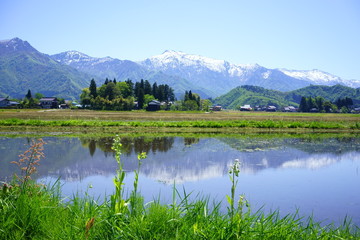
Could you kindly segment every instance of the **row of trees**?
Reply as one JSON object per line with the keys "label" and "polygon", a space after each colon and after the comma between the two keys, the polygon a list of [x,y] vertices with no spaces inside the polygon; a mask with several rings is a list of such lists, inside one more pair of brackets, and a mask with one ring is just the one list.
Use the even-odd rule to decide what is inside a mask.
{"label": "row of trees", "polygon": [[337,112],[339,109],[342,113],[346,113],[350,111],[350,107],[354,104],[353,103],[352,99],[347,97],[343,99],[339,98],[336,102],[332,103],[333,102],[327,101],[321,97],[314,97],[316,98],[308,97],[302,97],[300,102],[299,111],[302,112],[324,112],[328,113],[333,112]]}
{"label": "row of trees", "polygon": [[104,83],[98,88],[95,81],[96,80],[92,79],[89,88],[84,88],[80,96],[80,100],[83,106],[89,105],[91,109],[106,110],[129,110],[133,109],[135,100],[136,101],[139,109],[144,109],[150,101],[156,99],[159,101],[168,103],[174,101],[175,97],[173,89],[166,84],[158,85],[156,82],[151,85],[148,80],[143,80],[134,83],[129,79],[123,82],[117,82],[116,79],[112,80],[106,79]]}
{"label": "row of trees", "polygon": [[185,91],[184,97],[183,100],[177,101],[176,103],[171,106],[171,110],[184,111],[196,111],[200,110],[205,111],[209,111],[212,104],[212,102],[208,99],[201,99],[199,95],[195,93],[194,92],[193,94],[191,90],[189,91]]}

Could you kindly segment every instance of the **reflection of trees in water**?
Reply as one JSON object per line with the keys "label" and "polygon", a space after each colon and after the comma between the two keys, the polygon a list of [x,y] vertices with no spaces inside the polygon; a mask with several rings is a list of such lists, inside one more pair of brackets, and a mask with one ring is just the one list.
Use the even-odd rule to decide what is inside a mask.
{"label": "reflection of trees in water", "polygon": [[[174,141],[174,137],[136,137],[134,138],[128,137],[121,138],[122,149],[122,153],[128,155],[134,152],[136,153],[145,152],[147,153],[152,152],[154,153],[159,152],[166,152],[172,148]],[[97,147],[104,152],[105,156],[113,155],[112,145],[113,143],[113,138],[107,137],[109,138],[80,138],[81,143],[84,147],[88,147],[90,155],[93,156]]]}
{"label": "reflection of trees in water", "polygon": [[189,138],[184,138],[184,145],[187,146],[192,146],[190,145],[195,144],[199,143],[199,140],[201,139],[197,138],[192,138],[193,137]]}

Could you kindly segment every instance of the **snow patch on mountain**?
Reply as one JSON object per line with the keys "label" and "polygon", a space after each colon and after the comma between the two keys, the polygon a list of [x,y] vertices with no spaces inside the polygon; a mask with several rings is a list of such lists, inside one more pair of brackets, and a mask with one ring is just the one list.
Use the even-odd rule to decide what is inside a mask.
{"label": "snow patch on mountain", "polygon": [[59,62],[64,64],[69,65],[80,63],[85,63],[93,65],[99,64],[107,62],[113,61],[114,59],[110,57],[98,58],[92,57],[78,51],[72,50],[74,51],[69,51],[54,55],[53,56],[54,59]]}
{"label": "snow patch on mountain", "polygon": [[242,76],[245,72],[249,71],[253,71],[260,66],[256,64],[232,64],[224,60],[214,59],[198,55],[188,54],[180,51],[166,50],[163,54],[154,56],[147,59],[139,63],[145,66],[152,69],[164,69],[184,67],[191,67],[196,68],[200,73],[204,69],[219,73],[226,73],[231,76]]}
{"label": "snow patch on mountain", "polygon": [[313,84],[324,85],[329,85],[340,84],[356,88],[360,86],[360,81],[358,80],[347,80],[326,72],[317,69],[311,70],[295,70],[281,69],[277,69],[287,75],[292,77],[295,78],[312,82]]}
{"label": "snow patch on mountain", "polygon": [[317,69],[311,70],[305,71],[307,70],[296,70],[278,69],[281,71],[285,74],[292,77],[300,79],[309,80],[310,80],[316,83],[319,82],[319,83],[330,82],[334,82],[334,81],[338,82],[342,81],[340,80],[342,79],[334,75],[318,70]]}

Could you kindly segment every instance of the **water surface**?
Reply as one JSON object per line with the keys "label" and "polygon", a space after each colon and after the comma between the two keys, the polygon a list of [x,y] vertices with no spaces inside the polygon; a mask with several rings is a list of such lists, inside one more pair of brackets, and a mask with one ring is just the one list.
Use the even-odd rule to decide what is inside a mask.
{"label": "water surface", "polygon": [[[173,183],[180,191],[184,189],[194,197],[199,194],[221,201],[226,205],[225,195],[230,194],[231,183],[228,176],[228,170],[236,158],[241,161],[241,172],[238,179],[237,196],[244,194],[254,210],[262,207],[267,211],[279,209],[282,214],[293,213],[299,208],[300,215],[307,216],[314,215],[316,220],[339,223],[348,215],[352,218],[354,223],[360,226],[360,192],[359,188],[360,178],[359,172],[360,162],[360,137],[326,138],[322,137],[290,138],[265,137],[213,138],[150,137],[122,138],[123,152],[121,159],[128,174],[125,182],[127,191],[131,191],[134,171],[137,167],[137,154],[144,151],[148,154],[141,167],[139,183],[141,192],[147,202],[159,197],[166,203],[171,203]],[[46,159],[42,160],[38,169],[37,180],[48,183],[60,178],[64,195],[70,196],[74,193],[84,194],[85,192],[101,199],[113,191],[113,179],[117,165],[111,147],[113,138],[82,138],[60,137],[44,137]],[[30,138],[14,138],[0,137],[0,180],[8,181],[16,170],[16,165],[8,163],[18,159],[18,155],[25,151],[29,146]]]}

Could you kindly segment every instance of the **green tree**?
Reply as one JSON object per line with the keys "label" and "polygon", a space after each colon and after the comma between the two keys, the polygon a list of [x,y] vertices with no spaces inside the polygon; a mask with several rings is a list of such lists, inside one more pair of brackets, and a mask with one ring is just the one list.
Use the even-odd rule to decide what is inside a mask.
{"label": "green tree", "polygon": [[306,97],[302,97],[300,102],[299,111],[302,112],[307,112],[309,111],[308,102]]}
{"label": "green tree", "polygon": [[44,95],[40,93],[36,93],[35,96],[35,98],[39,100],[44,97]]}
{"label": "green tree", "polygon": [[323,112],[324,110],[324,98],[320,97],[315,97],[315,102],[316,108],[320,111],[318,112]]}
{"label": "green tree", "polygon": [[139,91],[137,98],[138,106],[139,109],[143,109],[144,105],[145,98],[144,89],[142,88],[140,88]]}
{"label": "green tree", "polygon": [[90,91],[90,95],[92,98],[96,98],[97,96],[97,87],[96,83],[94,79],[92,79],[90,83],[89,89]]}
{"label": "green tree", "polygon": [[194,111],[199,110],[199,107],[196,101],[194,100],[186,100],[188,101],[184,101],[183,108],[183,110],[188,111]]}
{"label": "green tree", "polygon": [[346,106],[342,106],[341,109],[341,113],[348,113],[349,111],[349,110]]}
{"label": "green tree", "polygon": [[333,111],[333,104],[329,101],[325,101],[323,105],[324,111],[327,113],[329,113]]}
{"label": "green tree", "polygon": [[128,84],[129,88],[131,91],[131,92],[130,96],[134,96],[134,83],[131,81],[133,80],[127,79],[125,82]]}
{"label": "green tree", "polygon": [[84,108],[85,106],[86,105],[90,105],[91,103],[91,101],[90,92],[88,88],[84,88],[82,91],[81,95],[80,96],[80,102],[83,106]]}
{"label": "green tree", "polygon": [[149,94],[145,94],[144,97],[144,104],[143,108],[146,108],[147,107],[149,102],[156,99],[155,98],[154,96]]}
{"label": "green tree", "polygon": [[114,99],[120,95],[120,91],[117,87],[116,89],[116,86],[112,81],[110,82],[106,85],[105,92],[105,98],[109,99],[110,101]]}
{"label": "green tree", "polygon": [[133,91],[128,83],[124,82],[119,82],[117,83],[117,87],[118,87],[120,91],[120,95],[125,98],[133,96],[132,95],[132,93]]}
{"label": "green tree", "polygon": [[158,87],[156,82],[155,81],[152,87],[152,94],[157,100],[158,98]]}
{"label": "green tree", "polygon": [[31,91],[30,88],[25,96],[26,99],[30,100],[32,97]]}
{"label": "green tree", "polygon": [[147,94],[151,95],[152,93],[152,89],[151,85],[148,80],[145,80],[144,85],[144,93]]}
{"label": "green tree", "polygon": [[208,112],[210,111],[210,106],[211,108],[212,102],[208,99],[202,99],[201,102],[201,110]]}

